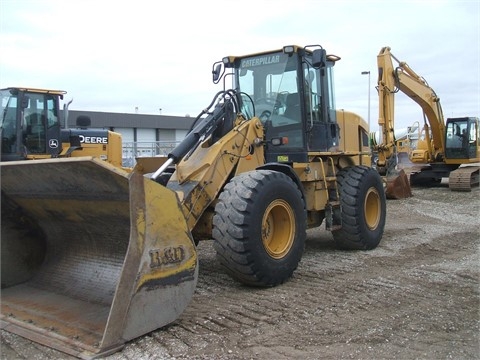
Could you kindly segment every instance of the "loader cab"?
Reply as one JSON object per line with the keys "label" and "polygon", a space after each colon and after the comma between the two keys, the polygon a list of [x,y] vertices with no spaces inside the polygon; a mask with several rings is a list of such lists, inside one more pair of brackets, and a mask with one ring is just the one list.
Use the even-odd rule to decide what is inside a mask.
{"label": "loader cab", "polygon": [[480,161],[479,146],[479,122],[478,118],[468,117],[462,118],[448,118],[446,124],[446,139],[445,143],[446,148],[445,155],[448,160],[461,159],[467,159],[475,162]]}
{"label": "loader cab", "polygon": [[248,118],[255,116],[259,117],[265,127],[266,145],[265,157],[266,162],[307,162],[309,152],[325,152],[338,145],[339,132],[336,117],[333,83],[333,68],[336,58],[326,56],[325,50],[319,46],[307,47],[287,46],[280,50],[241,57],[230,57],[223,60],[225,68],[234,68],[234,86],[237,92],[241,94],[241,111]]}
{"label": "loader cab", "polygon": [[1,125],[0,129],[1,137],[1,161],[20,160],[30,158],[56,157],[61,151],[60,135],[59,102],[65,92],[36,89],[10,88],[0,90],[1,102],[2,106],[1,113]]}

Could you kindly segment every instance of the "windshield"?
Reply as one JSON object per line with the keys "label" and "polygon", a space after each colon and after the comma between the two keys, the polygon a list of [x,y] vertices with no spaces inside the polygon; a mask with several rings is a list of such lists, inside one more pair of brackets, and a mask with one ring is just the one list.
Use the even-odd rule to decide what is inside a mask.
{"label": "windshield", "polygon": [[240,59],[238,64],[237,79],[238,90],[248,95],[244,95],[242,105],[242,110],[248,117],[259,116],[264,121],[273,114],[277,114],[283,115],[286,109],[287,99],[290,94],[297,94],[297,57],[284,54],[280,52],[266,55],[262,55]]}
{"label": "windshield", "polygon": [[290,56],[281,52],[270,53],[238,59],[236,63],[236,90],[242,93],[242,104],[241,111],[249,118],[256,116],[266,125],[266,138],[279,137],[289,137],[289,142],[284,147],[303,147],[303,137],[300,99],[298,81],[298,72],[299,66],[296,54]]}
{"label": "windshield", "polygon": [[15,153],[16,135],[17,130],[16,125],[17,97],[16,95],[12,95],[9,90],[0,90],[1,102],[1,120],[0,127],[2,143],[2,153]]}
{"label": "windshield", "polygon": [[9,90],[0,90],[1,104],[1,121],[0,126],[3,128],[7,126],[11,121],[15,122],[15,118],[17,105],[17,97],[11,94]]}
{"label": "windshield", "polygon": [[[3,114],[8,104],[8,101],[11,95],[9,90],[0,90],[1,106],[1,113]],[[3,121],[3,117],[2,115],[2,119]]]}

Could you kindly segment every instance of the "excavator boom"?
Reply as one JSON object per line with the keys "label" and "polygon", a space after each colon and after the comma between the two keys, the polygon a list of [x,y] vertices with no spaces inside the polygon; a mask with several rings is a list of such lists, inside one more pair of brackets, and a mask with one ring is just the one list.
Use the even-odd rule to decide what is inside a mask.
{"label": "excavator boom", "polygon": [[397,84],[396,80],[396,75],[391,58],[394,58],[390,51],[390,47],[383,47],[377,57],[378,69],[379,116],[378,124],[380,125],[381,142],[374,147],[374,151],[378,154],[378,158],[376,166],[379,173],[385,177],[387,185],[386,188],[386,197],[392,199],[401,199],[411,197],[412,193],[408,179],[403,169],[397,170],[397,162],[394,129],[394,95]]}
{"label": "excavator boom", "polygon": [[[377,61],[379,70],[379,78],[378,82],[379,92],[379,124],[381,127],[383,135],[383,146],[380,146],[380,162],[384,161],[392,155],[395,143],[394,132],[395,125],[394,112],[394,97],[396,92],[401,91],[414,101],[421,107],[428,122],[424,123],[427,129],[426,136],[432,133],[433,145],[429,150],[429,158],[433,160],[444,154],[445,144],[443,136],[445,129],[442,109],[439,98],[434,91],[428,84],[425,79],[414,72],[407,63],[398,60],[390,51],[390,47],[383,47],[377,57]],[[394,66],[393,61],[397,62],[397,66]]]}

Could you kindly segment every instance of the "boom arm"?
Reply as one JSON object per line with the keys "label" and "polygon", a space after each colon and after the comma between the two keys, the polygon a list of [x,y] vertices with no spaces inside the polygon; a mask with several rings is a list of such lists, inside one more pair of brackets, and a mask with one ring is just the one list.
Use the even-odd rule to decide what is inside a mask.
{"label": "boom arm", "polygon": [[[427,145],[428,143],[428,162],[443,160],[445,146],[444,139],[445,125],[440,101],[435,92],[422,77],[417,74],[404,62],[400,62],[390,51],[390,47],[383,47],[377,57],[378,71],[379,117],[378,121],[382,138],[376,150],[378,151],[378,161],[377,166],[384,167],[394,154],[395,148],[394,128],[395,124],[394,119],[394,96],[396,92],[401,91],[418,104],[422,108],[424,116],[424,129]],[[392,59],[398,63],[398,67],[394,67]],[[430,141],[430,131],[432,136],[432,141]]]}
{"label": "boom arm", "polygon": [[[233,113],[234,107],[232,103],[235,99],[236,95],[232,93],[222,91],[217,93],[210,105],[198,115],[193,126],[193,128],[187,135],[185,139],[172,150],[168,155],[168,159],[151,177],[152,180],[156,180],[170,165],[177,164],[185,157],[193,152],[199,144],[214,132],[218,127],[222,120]],[[226,101],[217,104],[211,114],[204,118],[200,118],[209,111],[208,110],[221,95]],[[230,94],[230,99],[225,97]]]}
{"label": "boom arm", "polygon": [[[206,211],[205,217],[211,216],[207,209],[217,197],[228,179],[238,173],[255,169],[264,162],[263,140],[264,136],[263,126],[257,117],[248,120],[238,111],[236,91],[231,90],[218,92],[211,104],[197,118],[192,129],[183,141],[168,155],[168,159],[151,178],[157,180],[164,171],[168,174],[167,168],[169,164],[176,164],[175,169],[164,185],[177,193],[181,203],[183,213],[195,239],[206,238],[211,238],[211,228],[207,225],[211,221],[199,221]],[[216,103],[213,111],[204,118],[200,118],[212,107]]]}

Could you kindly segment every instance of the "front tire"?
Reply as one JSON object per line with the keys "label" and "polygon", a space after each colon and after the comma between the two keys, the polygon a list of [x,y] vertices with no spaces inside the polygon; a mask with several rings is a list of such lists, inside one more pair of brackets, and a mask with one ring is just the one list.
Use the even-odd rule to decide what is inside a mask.
{"label": "front tire", "polygon": [[380,242],[383,235],[386,218],[386,197],[381,178],[375,169],[363,166],[356,166],[343,169],[338,172],[337,177],[340,199],[342,210],[342,225],[341,229],[332,232],[336,244],[338,248],[346,250],[368,250],[376,248]]}
{"label": "front tire", "polygon": [[291,277],[301,259],[304,250],[306,235],[306,208],[300,190],[293,180],[283,173],[269,170],[258,170],[245,173],[235,177],[226,185],[215,208],[215,214],[213,220],[213,237],[215,241],[214,246],[221,264],[232,277],[247,285],[262,286],[274,286],[282,283]]}

